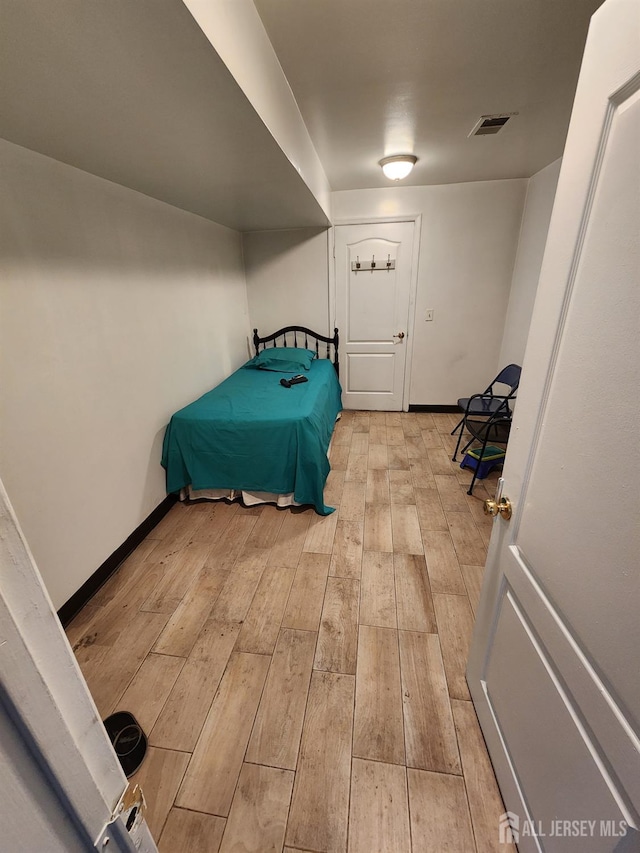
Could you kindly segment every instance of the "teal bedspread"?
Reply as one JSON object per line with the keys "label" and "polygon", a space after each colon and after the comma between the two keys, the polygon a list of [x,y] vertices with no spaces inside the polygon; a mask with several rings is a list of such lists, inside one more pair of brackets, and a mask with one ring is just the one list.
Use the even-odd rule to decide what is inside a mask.
{"label": "teal bedspread", "polygon": [[241,368],[215,388],[173,415],[164,436],[162,464],[166,471],[167,493],[175,493],[190,485],[195,489],[219,488],[287,494],[292,492],[297,503],[313,505],[318,513],[326,515],[334,510],[324,505],[323,490],[330,469],[327,452],[336,417],[341,410],[341,389],[332,363],[324,358],[314,361],[306,374],[309,381],[287,388],[280,386],[280,379],[288,374]]}

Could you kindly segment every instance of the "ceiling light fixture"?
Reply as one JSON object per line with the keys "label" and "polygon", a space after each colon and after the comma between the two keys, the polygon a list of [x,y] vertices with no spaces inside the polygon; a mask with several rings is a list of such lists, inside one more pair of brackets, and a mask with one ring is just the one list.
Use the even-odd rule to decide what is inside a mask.
{"label": "ceiling light fixture", "polygon": [[380,160],[379,164],[382,168],[385,176],[391,180],[399,181],[405,178],[409,175],[418,159],[415,155],[406,154],[404,155],[397,155],[386,157]]}

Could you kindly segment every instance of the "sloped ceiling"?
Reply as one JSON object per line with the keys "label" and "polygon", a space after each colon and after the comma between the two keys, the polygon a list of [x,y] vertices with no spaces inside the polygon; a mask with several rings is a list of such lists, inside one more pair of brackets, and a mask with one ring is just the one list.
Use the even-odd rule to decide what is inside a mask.
{"label": "sloped ceiling", "polygon": [[[385,155],[408,152],[420,158],[407,186],[530,176],[562,154],[589,19],[599,0],[257,0],[255,4],[295,97],[333,190],[389,186],[377,163]],[[0,137],[242,231],[328,225],[324,212],[181,0],[8,0],[0,6]],[[496,137],[467,138],[482,113],[519,112]],[[248,3],[252,0],[210,0],[214,3]]]}
{"label": "sloped ceiling", "polygon": [[[377,164],[381,157],[401,153],[414,153],[420,161],[403,186],[528,177],[562,155],[589,19],[603,0],[254,0],[293,91],[333,190],[389,186]],[[496,136],[467,138],[480,115],[516,111],[520,113]]]}
{"label": "sloped ceiling", "polygon": [[0,10],[0,137],[241,231],[327,225],[327,218],[308,187],[283,153],[181,0],[107,0],[101,3],[79,0],[8,0]]}

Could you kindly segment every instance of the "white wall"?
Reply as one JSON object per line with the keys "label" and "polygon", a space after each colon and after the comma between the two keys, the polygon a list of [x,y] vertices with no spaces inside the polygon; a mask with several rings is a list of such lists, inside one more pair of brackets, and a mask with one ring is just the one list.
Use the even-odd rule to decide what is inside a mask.
{"label": "white wall", "polygon": [[164,472],[159,463],[163,433],[171,413],[218,383],[247,358],[248,312],[239,233],[9,143],[0,140],[0,473],[56,608],[60,607],[165,497]]}
{"label": "white wall", "polygon": [[328,279],[328,231],[315,229],[299,229],[290,231],[256,232],[246,233],[242,236],[250,318],[252,328],[257,327],[260,334],[267,334],[287,325],[303,325],[325,335],[332,331],[329,326]]}
{"label": "white wall", "polygon": [[255,6],[252,0],[184,0],[185,4],[282,150],[296,169],[328,217],[330,213],[330,187],[325,173],[290,87]]}
{"label": "white wall", "polygon": [[[396,187],[331,193],[334,221],[422,214],[422,225],[415,328],[413,334],[413,367],[410,392],[410,404],[427,405],[454,404],[458,398],[485,386],[497,371],[527,183],[526,179],[419,187]],[[328,258],[325,234],[303,229],[296,231],[265,232],[245,234],[243,240],[251,323],[263,332],[298,322],[320,331],[333,327],[334,317],[327,322]],[[423,318],[428,307],[434,309],[434,322],[426,323]]]}
{"label": "white wall", "polygon": [[546,240],[562,159],[558,159],[533,176],[529,180],[514,271],[502,345],[499,360],[500,367],[511,363],[522,364],[527,340]]}
{"label": "white wall", "polygon": [[[413,349],[410,403],[420,405],[454,404],[458,398],[483,388],[496,372],[508,301],[527,180],[511,180],[417,187],[404,187],[334,192],[332,196],[333,221],[388,217],[422,213],[422,225]],[[427,309],[434,309],[434,320],[428,323],[423,320]]]}

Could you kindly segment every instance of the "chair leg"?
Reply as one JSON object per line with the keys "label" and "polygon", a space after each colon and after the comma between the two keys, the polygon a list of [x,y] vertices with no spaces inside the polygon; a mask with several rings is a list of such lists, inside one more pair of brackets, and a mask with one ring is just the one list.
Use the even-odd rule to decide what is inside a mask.
{"label": "chair leg", "polygon": [[459,428],[464,424],[464,416],[458,423],[455,428],[451,431],[450,435],[454,435]]}
{"label": "chair leg", "polygon": [[457,442],[452,459],[452,461],[457,462],[457,454],[463,437],[464,431],[464,418],[461,422],[462,426],[459,433]]}
{"label": "chair leg", "polygon": [[471,445],[476,439],[473,435],[469,440],[462,449],[461,453],[466,453],[466,452]]}
{"label": "chair leg", "polygon": [[482,446],[478,463],[474,469],[472,478],[467,494],[472,496],[473,489],[477,476],[478,470],[482,461],[487,444],[487,436],[485,435]]}

